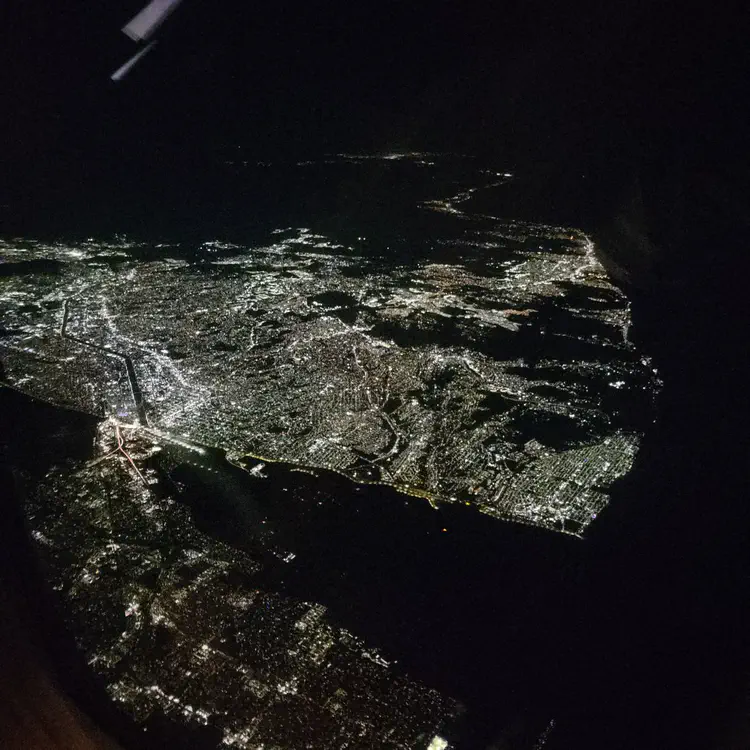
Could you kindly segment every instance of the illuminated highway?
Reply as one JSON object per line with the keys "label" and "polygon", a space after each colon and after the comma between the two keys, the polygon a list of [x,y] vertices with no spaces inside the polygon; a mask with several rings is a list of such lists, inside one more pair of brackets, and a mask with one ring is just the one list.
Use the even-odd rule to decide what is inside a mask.
{"label": "illuminated highway", "polygon": [[135,369],[131,357],[124,353],[116,351],[111,348],[89,342],[68,333],[67,329],[70,313],[70,300],[65,298],[64,305],[63,318],[60,330],[60,334],[64,337],[81,345],[106,353],[107,355],[119,358],[124,362],[129,382],[135,410],[137,418],[141,425],[148,426],[148,422],[147,418],[141,390],[137,380]]}

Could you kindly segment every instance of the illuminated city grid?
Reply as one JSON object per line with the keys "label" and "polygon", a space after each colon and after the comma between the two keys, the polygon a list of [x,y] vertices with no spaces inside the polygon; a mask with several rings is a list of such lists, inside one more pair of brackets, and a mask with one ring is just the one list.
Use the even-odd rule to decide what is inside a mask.
{"label": "illuminated city grid", "polygon": [[[28,520],[92,668],[103,675],[111,695],[141,722],[159,713],[193,727],[216,728],[224,746],[244,749],[447,748],[460,705],[403,674],[380,653],[331,621],[324,606],[287,598],[257,585],[261,562],[195,530],[186,508],[159,487],[153,457],[170,455],[172,463],[205,463],[211,447],[223,448],[229,460],[260,478],[267,463],[280,461],[299,469],[335,471],[355,483],[384,483],[403,493],[404,501],[472,505],[487,515],[580,536],[607,504],[610,485],[632,467],[659,382],[649,359],[628,339],[629,302],[608,279],[587,237],[572,229],[507,221],[467,211],[477,189],[499,185],[511,175],[484,171],[478,187],[466,186],[450,198],[428,197],[419,210],[453,227],[424,240],[435,251],[392,255],[321,229],[294,227],[274,229],[266,242],[243,246],[214,241],[195,247],[135,243],[126,239],[47,243],[25,239],[0,241],[0,345],[5,383],[35,397],[102,417],[93,458],[85,465],[52,469],[30,501]],[[356,164],[409,159],[421,169],[433,169],[438,156],[393,154],[378,158],[340,155],[329,162]]]}
{"label": "illuminated city grid", "polygon": [[[198,262],[182,258],[179,247],[146,248],[125,242],[47,245],[33,242],[5,242],[2,255],[15,262],[53,264],[56,272],[19,274],[3,281],[4,359],[9,382],[28,393],[95,413],[135,421],[133,394],[121,353],[132,358],[149,424],[165,432],[226,449],[236,460],[246,455],[337,471],[357,482],[382,482],[435,503],[464,502],[496,516],[580,535],[607,503],[606,489],[632,466],[641,434],[617,420],[656,386],[650,363],[628,340],[629,302],[608,280],[588,239],[568,229],[497,221],[477,230],[459,208],[471,189],[450,200],[426,202],[424,209],[453,212],[466,226],[461,238],[450,241],[454,262],[376,263],[353,248],[304,228],[277,229],[270,244],[256,248],[205,242]],[[68,311],[67,338],[60,335],[66,304]]]}
{"label": "illuminated city grid", "polygon": [[[54,469],[41,484],[26,508],[33,535],[47,563],[54,587],[68,604],[67,614],[90,666],[105,678],[110,695],[141,724],[156,714],[193,728],[210,727],[219,731],[220,746],[253,750],[264,748],[376,748],[407,750],[445,742],[440,733],[461,713],[460,705],[396,671],[392,664],[350,632],[332,623],[323,605],[291,599],[256,587],[261,565],[244,554],[196,531],[184,506],[169,497],[160,497],[149,489],[155,478],[148,468],[137,474],[116,447],[119,442],[110,422],[102,422],[97,439],[98,457],[74,472]],[[126,455],[143,467],[159,447],[139,439],[136,431],[122,428]]]}

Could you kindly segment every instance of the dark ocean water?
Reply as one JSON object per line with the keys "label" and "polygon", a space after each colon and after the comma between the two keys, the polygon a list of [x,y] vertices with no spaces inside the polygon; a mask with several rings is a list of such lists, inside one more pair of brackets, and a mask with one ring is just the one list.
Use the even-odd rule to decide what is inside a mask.
{"label": "dark ocean water", "polygon": [[294,550],[296,557],[290,564],[267,562],[261,585],[290,596],[326,604],[334,622],[354,632],[398,662],[398,669],[459,700],[467,710],[456,737],[459,747],[485,747],[502,736],[515,736],[513,747],[529,746],[561,708],[558,686],[565,668],[558,652],[561,640],[574,648],[571,637],[578,626],[569,620],[577,602],[576,580],[584,549],[577,541],[524,526],[496,521],[463,506],[446,506],[437,511],[421,500],[410,500],[386,487],[356,486],[332,474],[316,477],[267,466],[270,481],[255,482],[240,473],[225,469],[220,474],[182,469],[179,477],[191,487],[185,498],[202,530],[252,553],[257,549],[248,508],[255,506],[274,530],[274,539],[281,548]]}

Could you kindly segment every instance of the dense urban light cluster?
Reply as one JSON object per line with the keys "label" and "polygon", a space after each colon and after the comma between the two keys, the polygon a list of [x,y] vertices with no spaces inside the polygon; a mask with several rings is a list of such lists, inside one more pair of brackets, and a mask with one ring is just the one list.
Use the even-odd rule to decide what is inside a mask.
{"label": "dense urban light cluster", "polygon": [[[143,478],[134,472],[125,455],[113,451],[117,444],[111,422],[102,422],[98,439],[99,457],[73,474],[52,472],[35,493],[28,510],[35,537],[49,565],[55,587],[68,603],[78,640],[93,668],[107,679],[109,693],[145,725],[154,713],[197,727],[212,727],[225,747],[341,748],[359,746],[400,749],[423,747],[459,712],[459,705],[394,670],[394,666],[350,632],[331,623],[324,606],[293,599],[258,588],[261,563],[195,530],[185,506],[158,491],[158,476],[146,466],[159,448],[135,430],[124,428],[125,453],[143,467]],[[171,449],[173,461],[189,461],[189,447]]]}
{"label": "dense urban light cluster", "polygon": [[457,501],[474,504],[489,514],[579,534],[606,503],[605,488],[631,467],[640,436],[629,415],[644,407],[654,389],[654,373],[628,340],[628,302],[609,283],[586,240],[570,240],[552,227],[505,226],[486,231],[468,230],[464,247],[454,243],[455,263],[379,264],[308,230],[282,230],[272,245],[243,249],[209,242],[198,263],[179,258],[179,249],[165,248],[146,261],[133,248],[14,246],[6,249],[17,257],[59,263],[58,273],[15,276],[6,295],[6,367],[11,383],[34,394],[90,411],[135,421],[138,410],[124,357],[131,359],[149,422],[165,431],[243,455],[338,471],[358,482],[382,482],[435,503]]}
{"label": "dense urban light cluster", "polygon": [[[267,483],[269,463],[305,472],[333,472],[354,485],[381,485],[430,503],[474,506],[487,515],[580,536],[607,504],[609,486],[632,467],[660,382],[649,361],[628,339],[629,304],[608,280],[589,240],[575,230],[502,220],[466,209],[478,189],[466,184],[454,196],[423,199],[416,210],[438,222],[419,253],[404,240],[397,250],[334,229],[281,227],[250,247],[210,240],[198,246],[138,243],[124,238],[78,242],[1,241],[0,338],[5,383],[38,398],[102,417],[94,452],[88,464],[51,470],[32,499],[29,512],[36,539],[50,563],[54,584],[70,603],[73,626],[93,668],[105,676],[110,693],[143,722],[156,713],[215,730],[224,746],[244,748],[446,748],[459,704],[412,680],[330,618],[324,606],[281,596],[258,582],[266,562],[199,531],[179,498],[188,485],[174,473],[181,466],[216,476],[239,468]],[[295,557],[258,510],[253,542],[284,565]],[[438,155],[383,155],[375,161],[413,160],[420,170],[433,169]],[[511,175],[494,171],[483,176],[484,186],[499,185]],[[356,166],[369,158],[343,155],[330,159]]]}

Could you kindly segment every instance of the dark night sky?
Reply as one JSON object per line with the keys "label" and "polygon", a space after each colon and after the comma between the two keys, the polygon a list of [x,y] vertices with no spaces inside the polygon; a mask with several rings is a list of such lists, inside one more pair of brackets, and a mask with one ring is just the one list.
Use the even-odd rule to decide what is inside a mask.
{"label": "dark night sky", "polygon": [[673,84],[695,70],[696,56],[704,59],[732,28],[731,18],[673,16],[642,2],[614,5],[531,2],[480,3],[434,2],[215,2],[186,0],[156,35],[160,43],[119,86],[109,80],[110,73],[137,50],[119,29],[145,3],[141,0],[70,3],[30,3],[5,9],[3,51],[5,76],[3,135],[9,127],[11,148],[20,153],[98,145],[131,138],[145,146],[156,141],[195,146],[224,139],[286,150],[350,141],[383,148],[426,141],[496,149],[495,133],[506,137],[547,117],[565,131],[582,127],[586,116],[617,116],[622,108],[639,118],[638,106],[662,106]]}
{"label": "dark night sky", "polygon": [[453,123],[432,123],[442,138],[463,115],[444,112],[446,103],[466,106],[484,94],[474,85],[478,71],[507,60],[518,43],[517,29],[525,23],[517,5],[490,12],[446,2],[428,4],[380,3],[210,3],[205,0],[187,0],[158,32],[159,45],[119,86],[109,81],[109,74],[137,48],[119,30],[142,3],[82,3],[75,7],[26,7],[6,27],[11,43],[4,45],[11,77],[7,110],[16,148],[79,146],[119,138],[198,145],[225,139],[283,148],[349,140],[374,143],[423,135],[412,131],[424,114],[451,114]]}
{"label": "dark night sky", "polygon": [[30,2],[4,6],[0,24],[0,90],[3,113],[0,124],[0,204],[8,206],[38,192],[51,184],[78,192],[136,178],[147,165],[196,165],[230,143],[243,143],[250,158],[313,156],[322,151],[416,149],[452,150],[486,155],[508,167],[539,167],[540,172],[615,172],[634,158],[661,166],[662,153],[678,147],[693,160],[709,159],[744,138],[744,124],[735,111],[744,94],[745,78],[738,66],[739,50],[745,48],[741,9],[704,7],[698,12],[637,0],[627,3],[554,3],[548,0],[494,2],[306,2],[186,0],[155,35],[160,42],[119,85],[108,78],[138,47],[119,30],[146,0],[87,0],[74,4]]}

